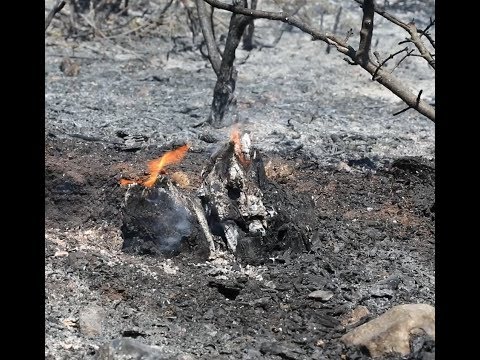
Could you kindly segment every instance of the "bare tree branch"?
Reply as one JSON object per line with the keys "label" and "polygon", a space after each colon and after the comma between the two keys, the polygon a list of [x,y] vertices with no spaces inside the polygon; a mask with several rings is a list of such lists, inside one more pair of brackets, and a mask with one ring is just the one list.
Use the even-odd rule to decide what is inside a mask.
{"label": "bare tree branch", "polygon": [[357,51],[355,60],[362,66],[366,66],[370,59],[369,54],[373,32],[373,23],[375,11],[374,10],[374,0],[365,0],[362,7],[363,8],[363,12],[362,27],[360,31],[360,41],[358,51]]}
{"label": "bare tree branch", "polygon": [[[392,59],[397,55],[405,51],[408,51],[408,47],[405,47],[405,48],[393,54],[392,54],[380,63],[372,76],[372,80],[376,80],[376,76],[378,71],[379,70],[390,60]],[[378,61],[380,61],[378,53],[375,52],[374,54],[376,57]]]}
{"label": "bare tree branch", "polygon": [[[403,109],[393,114],[393,116],[396,116],[412,108],[411,106],[408,107]],[[419,94],[417,96],[416,103],[418,104],[420,102],[420,98],[423,92],[423,90],[420,90]]]}
{"label": "bare tree branch", "polygon": [[[394,16],[374,5],[374,10],[375,12],[391,22],[407,31],[411,37],[410,41],[416,46],[422,56],[428,63],[435,70],[435,61],[423,42],[420,37],[423,32],[419,31],[416,27],[414,23],[407,24],[403,22]],[[368,1],[358,0],[353,0],[363,6]],[[434,47],[434,42],[429,35],[424,34],[427,37]],[[435,21],[431,19],[430,25],[426,28],[433,26]]]}
{"label": "bare tree branch", "polygon": [[[403,22],[383,9],[379,8],[378,6],[374,6],[374,11],[381,16],[398,26],[402,28],[408,32],[410,31],[408,25]],[[364,2],[363,0],[354,0],[354,1],[363,6]]]}
{"label": "bare tree branch", "polygon": [[[217,0],[203,0],[216,8],[257,18],[263,18],[280,21],[287,23],[298,28],[304,32],[312,35],[314,40],[321,40],[329,44],[334,45],[339,52],[344,54],[356,62],[356,50],[342,40],[333,35],[327,34],[320,31],[294,17],[292,17],[284,12],[271,12],[244,8],[227,4]],[[360,64],[366,71],[372,75],[377,71],[375,80],[401,99],[411,108],[416,110],[431,120],[435,122],[435,109],[428,103],[420,99],[417,100],[417,96],[411,92],[409,88],[393,75],[383,69],[377,69],[379,65],[370,60],[365,64]]]}
{"label": "bare tree branch", "polygon": [[435,25],[435,19],[431,19],[430,17],[430,22],[428,26],[423,30],[418,30],[421,35],[420,34],[420,38],[422,35],[426,37],[434,49],[435,47],[435,42],[430,33],[428,32],[429,28]]}
{"label": "bare tree branch", "polygon": [[411,56],[414,50],[415,49],[410,49],[412,50],[407,51],[406,55],[400,59],[397,63],[392,69],[390,72],[391,74],[401,63],[402,62],[408,57]]}
{"label": "bare tree branch", "polygon": [[257,18],[262,18],[279,21],[283,22],[298,28],[306,33],[311,34],[314,40],[321,40],[336,47],[338,51],[350,56],[350,55],[354,56],[355,50],[333,35],[321,32],[309,25],[294,17],[290,14],[286,12],[273,12],[250,9],[227,4],[217,0],[203,0],[207,3],[217,8],[240,14]]}
{"label": "bare tree branch", "polygon": [[435,68],[435,61],[431,53],[430,53],[421,39],[418,31],[414,22],[412,22],[408,24],[410,29],[411,40],[412,42],[417,48],[422,56],[434,70]]}
{"label": "bare tree branch", "polygon": [[56,14],[61,11],[66,4],[66,1],[61,0],[57,0],[56,4],[54,6],[47,16],[46,20],[45,21],[45,32]]}
{"label": "bare tree branch", "polygon": [[209,19],[206,6],[204,0],[196,0],[197,9],[201,27],[207,47],[208,55],[211,64],[216,75],[219,76],[222,59],[217,47],[213,33],[212,25]]}

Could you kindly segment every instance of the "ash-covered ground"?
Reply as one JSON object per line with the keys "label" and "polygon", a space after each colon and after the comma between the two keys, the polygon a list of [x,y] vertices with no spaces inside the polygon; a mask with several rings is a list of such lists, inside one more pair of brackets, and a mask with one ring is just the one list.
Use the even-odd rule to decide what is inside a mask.
{"label": "ash-covered ground", "polygon": [[[166,30],[173,27],[166,22],[153,34],[84,40],[64,39],[60,19],[55,19],[47,32],[45,52],[45,141],[45,207],[46,225],[45,246],[46,359],[107,359],[104,346],[116,339],[131,339],[157,347],[151,359],[261,359],[356,359],[369,358],[361,349],[347,348],[338,339],[353,327],[349,321],[353,310],[363,306],[369,310],[361,322],[366,322],[398,304],[419,303],[435,305],[435,206],[434,123],[412,110],[392,116],[406,105],[371,79],[362,69],[348,65],[334,49],[327,55],[325,45],[296,30],[285,31],[275,48],[259,47],[249,52],[237,49],[237,116],[241,131],[250,133],[253,145],[262,153],[268,179],[264,193],[266,206],[279,210],[287,224],[272,222],[270,226],[279,228],[279,244],[254,265],[236,259],[226,251],[214,260],[204,261],[190,251],[171,258],[134,255],[122,252],[121,208],[126,190],[118,185],[119,178],[142,174],[148,161],[187,141],[191,146],[186,158],[173,169],[184,173],[190,181],[185,190],[194,196],[200,185],[200,176],[212,153],[229,138],[231,128],[215,129],[206,124],[216,76],[187,33],[173,39]],[[424,98],[434,103],[434,74],[420,58],[407,58],[394,72],[417,92],[422,89]],[[323,27],[332,28],[338,6],[344,5],[339,32],[360,24],[361,15],[355,2],[334,1],[317,4],[331,7],[324,17]],[[406,35],[378,16],[372,44],[387,56]],[[393,7],[391,12],[406,22],[414,16],[420,29],[434,13],[431,2],[419,1],[410,7]],[[256,22],[256,44],[271,44],[283,26],[263,20]],[[426,340],[407,357],[388,357],[420,359],[434,354],[434,345]],[[80,66],[77,76],[66,76],[59,66],[66,56]],[[289,236],[301,235],[309,244],[308,249],[290,248]],[[334,294],[327,300],[311,299],[308,295],[318,289]],[[274,4],[260,2],[259,8],[278,10]],[[134,147],[126,139],[138,139]]]}

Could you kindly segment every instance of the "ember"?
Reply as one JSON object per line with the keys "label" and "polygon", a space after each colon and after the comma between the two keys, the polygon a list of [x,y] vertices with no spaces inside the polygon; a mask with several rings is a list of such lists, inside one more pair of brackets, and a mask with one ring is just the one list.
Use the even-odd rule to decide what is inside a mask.
{"label": "ember", "polygon": [[159,174],[164,174],[167,166],[180,162],[184,157],[189,148],[188,143],[176,149],[171,151],[164,154],[161,158],[149,161],[148,166],[149,176],[137,181],[122,178],[119,182],[122,187],[129,184],[139,184],[144,186],[150,188],[154,185],[157,179]]}
{"label": "ember", "polygon": [[230,140],[234,145],[234,152],[237,157],[242,165],[246,168],[250,163],[250,138],[247,133],[243,136],[240,136],[240,132],[237,126],[233,126],[230,136]]}

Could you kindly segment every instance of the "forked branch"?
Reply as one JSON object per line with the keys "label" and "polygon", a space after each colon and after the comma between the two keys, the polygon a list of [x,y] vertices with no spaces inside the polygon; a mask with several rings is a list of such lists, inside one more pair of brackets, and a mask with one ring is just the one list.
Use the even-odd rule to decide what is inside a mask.
{"label": "forked branch", "polygon": [[[430,23],[424,31],[418,30],[413,22],[407,24],[403,22],[394,16],[383,9],[379,8],[378,6],[374,6],[374,11],[378,14],[391,22],[396,25],[404,29],[410,35],[410,39],[407,39],[410,41],[416,46],[421,55],[428,63],[435,70],[435,61],[432,54],[430,53],[421,39],[422,34],[427,38],[434,48],[435,48],[433,40],[428,32],[428,29],[435,24],[435,20],[430,20]],[[353,0],[364,7],[368,0]]]}

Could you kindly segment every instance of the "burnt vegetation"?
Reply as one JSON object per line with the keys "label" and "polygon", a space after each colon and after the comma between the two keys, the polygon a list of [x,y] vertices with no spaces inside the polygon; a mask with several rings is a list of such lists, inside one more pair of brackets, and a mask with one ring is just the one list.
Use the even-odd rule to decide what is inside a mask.
{"label": "burnt vegetation", "polygon": [[[46,58],[45,205],[45,359],[138,359],[370,359],[379,354],[381,359],[431,359],[435,357],[434,311],[435,299],[435,167],[434,152],[435,98],[431,85],[435,69],[435,18],[433,1],[308,0],[50,0],[45,9]],[[380,323],[380,334],[355,336],[374,320]],[[393,308],[387,326],[380,317]],[[403,326],[415,323],[414,329]]]}

